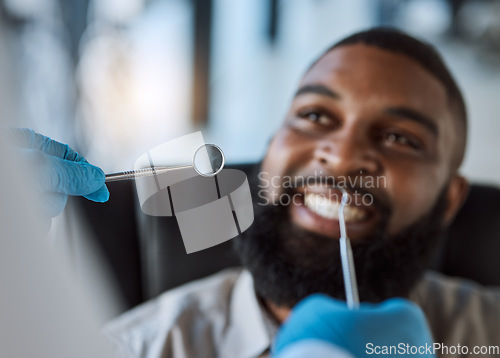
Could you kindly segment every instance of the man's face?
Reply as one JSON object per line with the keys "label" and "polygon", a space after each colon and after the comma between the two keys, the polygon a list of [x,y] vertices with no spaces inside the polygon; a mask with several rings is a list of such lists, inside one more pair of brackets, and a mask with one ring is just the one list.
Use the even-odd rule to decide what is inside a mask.
{"label": "man's face", "polygon": [[[340,266],[338,209],[339,193],[331,190],[331,177],[338,186],[346,187],[354,203],[345,209],[347,234],[352,243],[360,300],[374,302],[397,296],[406,296],[426,268],[444,227],[458,210],[466,192],[466,181],[455,173],[452,158],[461,144],[446,92],[441,83],[411,59],[402,55],[363,45],[348,45],[333,50],[320,59],[304,76],[282,127],[273,139],[262,165],[259,199],[276,205],[257,206],[257,215],[251,228],[233,242],[243,263],[252,274],[257,293],[267,301],[283,307],[291,307],[308,295],[319,292],[344,299],[342,270]],[[356,200],[356,193],[372,196],[373,200]],[[313,185],[307,180],[317,178]]]}
{"label": "man's face", "polygon": [[[371,183],[367,192],[382,206],[390,209],[386,227],[386,235],[394,235],[416,222],[432,209],[438,197],[451,179],[452,158],[458,137],[446,90],[440,82],[412,59],[403,55],[360,44],[338,47],[325,55],[306,73],[292,102],[283,125],[274,137],[262,166],[265,180],[275,185],[266,188],[266,195],[274,201],[284,192],[283,187],[275,184],[287,177],[325,176],[348,179],[356,187]],[[305,230],[333,238],[339,238],[339,230],[334,201],[316,201],[313,194],[332,195],[324,185],[295,188],[296,198],[288,208],[292,222]],[[368,237],[379,227],[382,216],[376,205],[370,205],[364,200],[352,206],[346,217],[348,235],[353,242]],[[454,212],[454,207],[445,212],[444,219],[448,221]]]}

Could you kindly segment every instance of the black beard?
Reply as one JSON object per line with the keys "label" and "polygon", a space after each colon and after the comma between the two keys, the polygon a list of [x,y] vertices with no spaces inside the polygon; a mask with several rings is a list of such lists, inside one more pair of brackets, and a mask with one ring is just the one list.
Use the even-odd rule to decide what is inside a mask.
{"label": "black beard", "polygon": [[[345,293],[338,240],[325,237],[305,230],[292,223],[289,217],[287,207],[279,206],[267,206],[260,208],[251,227],[242,235],[234,240],[235,249],[243,264],[252,274],[256,291],[261,298],[268,300],[279,306],[292,307],[302,299],[313,293],[323,293],[338,299],[345,300]],[[378,230],[368,238],[351,242],[353,251],[360,301],[365,302],[379,302],[392,297],[407,297],[426,269],[444,232],[442,221],[446,205],[445,187],[431,211],[415,223],[406,228],[396,235],[389,237],[385,234],[388,218],[383,219]]]}

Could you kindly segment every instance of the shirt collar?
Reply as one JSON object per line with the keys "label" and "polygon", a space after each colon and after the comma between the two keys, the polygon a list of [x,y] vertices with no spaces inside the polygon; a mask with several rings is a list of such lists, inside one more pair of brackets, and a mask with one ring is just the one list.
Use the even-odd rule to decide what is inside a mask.
{"label": "shirt collar", "polygon": [[251,358],[259,356],[270,348],[272,340],[278,328],[277,324],[274,322],[259,301],[254,290],[253,279],[251,275],[247,270],[243,270],[236,282],[232,294],[229,309],[229,321],[225,337],[221,343],[221,352],[228,353],[228,357],[237,358]]}

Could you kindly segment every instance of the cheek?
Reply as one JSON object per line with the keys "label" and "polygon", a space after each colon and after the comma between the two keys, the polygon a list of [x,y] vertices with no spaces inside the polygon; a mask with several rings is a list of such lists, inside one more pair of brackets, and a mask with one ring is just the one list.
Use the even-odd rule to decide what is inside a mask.
{"label": "cheek", "polygon": [[442,180],[439,171],[428,166],[416,168],[402,168],[398,170],[393,170],[387,178],[387,190],[392,198],[393,212],[389,224],[388,230],[390,235],[396,234],[408,226],[414,223],[428,213],[434,206],[443,186]]}
{"label": "cheek", "polygon": [[285,176],[293,176],[299,169],[304,167],[312,158],[313,148],[304,138],[298,136],[291,129],[283,128],[276,134],[271,143],[262,164],[262,170],[261,177],[268,187],[270,193],[281,193],[281,184]]}

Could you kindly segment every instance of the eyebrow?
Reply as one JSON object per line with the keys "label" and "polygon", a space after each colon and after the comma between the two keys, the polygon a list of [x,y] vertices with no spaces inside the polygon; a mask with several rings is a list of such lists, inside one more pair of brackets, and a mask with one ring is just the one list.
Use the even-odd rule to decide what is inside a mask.
{"label": "eyebrow", "polygon": [[416,122],[424,126],[429,130],[430,130],[433,135],[437,137],[439,133],[438,128],[436,121],[425,115],[413,109],[406,107],[394,107],[388,109],[385,111],[387,114],[394,115],[399,117],[403,117],[405,119]]}
{"label": "eyebrow", "polygon": [[309,93],[322,95],[330,97],[330,98],[339,99],[342,97],[337,93],[322,85],[307,85],[302,87],[295,93],[295,97],[305,94],[309,94]]}

